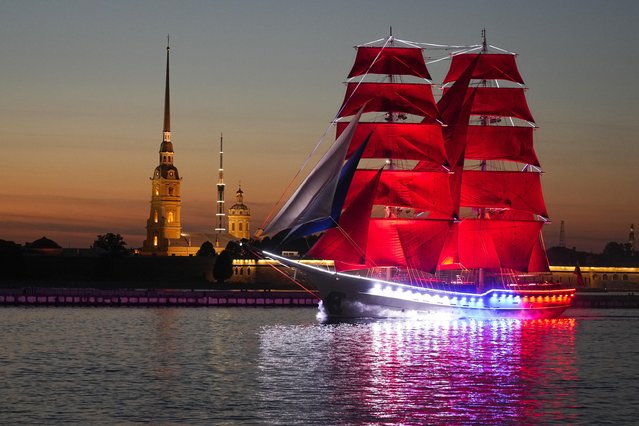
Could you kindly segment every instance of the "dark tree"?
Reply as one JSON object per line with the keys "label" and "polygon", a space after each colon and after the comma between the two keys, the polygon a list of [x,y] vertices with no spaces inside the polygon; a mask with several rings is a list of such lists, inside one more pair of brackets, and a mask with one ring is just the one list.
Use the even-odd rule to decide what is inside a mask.
{"label": "dark tree", "polygon": [[605,247],[602,254],[602,260],[606,266],[635,266],[637,259],[634,258],[630,244],[627,244],[615,242],[608,242]]}
{"label": "dark tree", "polygon": [[256,259],[253,247],[253,242],[246,239],[243,239],[239,241],[229,241],[226,246],[225,250],[229,252],[234,259]]}
{"label": "dark tree", "polygon": [[233,258],[232,253],[224,249],[216,259],[215,265],[213,270],[213,274],[214,278],[219,282],[217,283],[222,283],[233,275]]}
{"label": "dark tree", "polygon": [[92,248],[102,252],[107,255],[114,257],[116,257],[128,254],[128,249],[125,247],[126,243],[121,235],[112,233],[107,233],[103,235],[98,235],[96,240],[94,242]]}
{"label": "dark tree", "polygon": [[216,254],[213,245],[210,241],[205,241],[201,246],[196,255],[199,256],[207,256],[212,257],[216,256]]}
{"label": "dark tree", "polygon": [[5,278],[17,278],[23,276],[25,272],[24,267],[24,263],[21,246],[11,241],[0,240],[0,279]]}

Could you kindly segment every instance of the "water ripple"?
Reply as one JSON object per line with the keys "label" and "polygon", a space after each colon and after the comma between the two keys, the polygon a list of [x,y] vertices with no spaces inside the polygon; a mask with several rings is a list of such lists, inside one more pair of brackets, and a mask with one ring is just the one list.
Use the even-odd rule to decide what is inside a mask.
{"label": "water ripple", "polygon": [[164,424],[372,424],[633,424],[638,413],[639,377],[635,364],[639,356],[639,316],[622,311],[578,311],[564,319],[528,321],[472,321],[394,320],[329,324],[317,323],[313,309],[63,308],[8,308],[0,310],[3,337],[0,346],[0,410],[3,424],[63,423],[100,424],[149,422]]}

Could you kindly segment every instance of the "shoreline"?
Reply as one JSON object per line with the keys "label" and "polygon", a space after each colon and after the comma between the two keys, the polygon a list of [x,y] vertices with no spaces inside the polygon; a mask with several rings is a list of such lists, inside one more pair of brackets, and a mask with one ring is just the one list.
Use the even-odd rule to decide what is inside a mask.
{"label": "shoreline", "polygon": [[0,306],[52,306],[135,307],[212,307],[216,306],[227,307],[244,307],[248,306],[261,307],[318,307],[319,298],[313,294],[302,291],[280,290],[213,290],[153,289],[107,289],[85,288],[45,288],[25,287],[23,288],[0,289]]}
{"label": "shoreline", "polygon": [[[137,288],[102,288],[84,287],[80,288],[56,287],[17,286],[12,288],[0,288],[0,306],[103,306],[140,307],[149,306],[212,307],[216,306],[231,307],[244,307],[248,306],[261,307],[275,306],[282,307],[318,307],[319,297],[314,293],[301,290],[279,289],[205,289]],[[623,309],[639,309],[639,293],[625,292],[577,291],[570,308]]]}

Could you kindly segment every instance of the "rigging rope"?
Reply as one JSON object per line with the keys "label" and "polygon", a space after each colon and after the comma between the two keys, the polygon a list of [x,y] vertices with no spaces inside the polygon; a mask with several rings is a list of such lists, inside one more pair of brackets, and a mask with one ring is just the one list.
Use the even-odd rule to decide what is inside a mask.
{"label": "rigging rope", "polygon": [[[273,264],[269,262],[268,265],[272,267],[273,269],[287,278],[299,287],[308,293],[314,296],[316,299],[321,300],[321,298],[314,292],[307,288],[297,280],[281,270]],[[257,257],[261,257],[264,261],[265,257],[261,255],[261,253],[256,251],[249,247],[250,251]]]}

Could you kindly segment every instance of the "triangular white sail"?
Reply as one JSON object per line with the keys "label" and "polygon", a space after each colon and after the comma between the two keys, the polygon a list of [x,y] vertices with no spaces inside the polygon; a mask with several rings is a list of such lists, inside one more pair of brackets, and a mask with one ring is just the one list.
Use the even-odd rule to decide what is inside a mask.
{"label": "triangular white sail", "polygon": [[264,234],[273,236],[282,231],[315,220],[329,216],[331,212],[332,203],[341,169],[344,163],[347,151],[362,113],[361,109],[345,130],[326,153],[278,213],[264,229]]}

